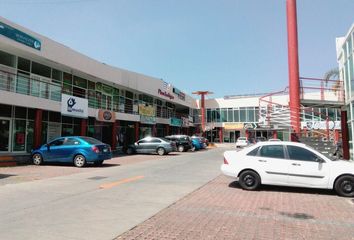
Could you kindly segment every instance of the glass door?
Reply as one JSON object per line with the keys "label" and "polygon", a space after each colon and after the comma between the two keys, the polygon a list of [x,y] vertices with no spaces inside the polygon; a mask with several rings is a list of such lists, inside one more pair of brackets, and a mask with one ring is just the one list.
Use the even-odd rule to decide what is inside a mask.
{"label": "glass door", "polygon": [[10,120],[6,119],[1,119],[0,117],[0,152],[9,152],[10,148]]}

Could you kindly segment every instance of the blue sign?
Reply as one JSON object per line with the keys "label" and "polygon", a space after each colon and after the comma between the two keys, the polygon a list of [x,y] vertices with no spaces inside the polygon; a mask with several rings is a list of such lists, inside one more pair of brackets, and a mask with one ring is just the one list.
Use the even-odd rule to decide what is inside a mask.
{"label": "blue sign", "polygon": [[156,124],[156,118],[151,116],[148,116],[140,115],[140,122],[143,124]]}
{"label": "blue sign", "polygon": [[182,125],[182,120],[178,118],[171,118],[170,125],[172,126],[181,127]]}
{"label": "blue sign", "polygon": [[37,50],[41,50],[41,41],[29,35],[10,26],[1,22],[0,23],[0,35],[2,35],[13,40],[33,48]]}

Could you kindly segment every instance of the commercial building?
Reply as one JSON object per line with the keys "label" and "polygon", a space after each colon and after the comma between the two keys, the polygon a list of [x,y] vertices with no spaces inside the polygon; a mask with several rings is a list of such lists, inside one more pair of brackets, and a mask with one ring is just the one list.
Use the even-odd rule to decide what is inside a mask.
{"label": "commercial building", "polygon": [[147,135],[163,136],[176,133],[192,134],[195,130],[193,115],[197,106],[195,99],[163,80],[110,66],[92,59],[48,38],[20,26],[0,17],[0,154],[21,154],[29,152],[32,148],[61,135],[84,135],[91,136],[110,144],[113,149],[121,147]]}
{"label": "commercial building", "polygon": [[344,80],[345,98],[345,107],[347,119],[346,124],[347,122],[349,136],[349,140],[350,158],[354,159],[353,143],[354,129],[354,68],[354,24],[353,24],[346,35],[342,37],[336,39],[337,59],[339,66],[339,73],[340,79]]}
{"label": "commercial building", "polygon": [[[205,100],[206,116],[206,137],[213,142],[235,142],[239,136],[243,136],[254,139],[260,137],[267,139],[272,138],[278,138],[282,140],[291,140],[291,135],[292,131],[290,118],[289,99],[289,95],[286,90],[273,94],[260,94],[250,95],[228,96],[223,98],[209,99]],[[301,91],[300,99],[303,107],[299,109],[301,120],[301,131],[304,137],[328,138],[328,140],[337,141],[340,137],[340,125],[341,115],[339,106],[342,104],[338,99],[338,94],[330,90],[324,89],[322,93],[317,89],[308,88],[304,87]]]}

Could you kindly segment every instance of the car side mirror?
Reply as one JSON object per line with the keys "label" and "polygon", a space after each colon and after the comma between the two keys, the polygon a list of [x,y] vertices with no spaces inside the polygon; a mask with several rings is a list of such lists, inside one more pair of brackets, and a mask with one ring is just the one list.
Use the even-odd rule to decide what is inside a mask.
{"label": "car side mirror", "polygon": [[45,146],[46,146],[49,151],[50,148],[50,144],[46,144]]}
{"label": "car side mirror", "polygon": [[319,163],[325,163],[325,161],[321,158],[317,157],[315,161]]}
{"label": "car side mirror", "polygon": [[135,145],[139,145],[140,144],[136,142]]}

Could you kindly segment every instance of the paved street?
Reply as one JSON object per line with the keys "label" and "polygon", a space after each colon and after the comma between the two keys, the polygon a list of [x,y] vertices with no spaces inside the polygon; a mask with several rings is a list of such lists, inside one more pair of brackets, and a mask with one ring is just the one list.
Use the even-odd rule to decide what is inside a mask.
{"label": "paved street", "polygon": [[[70,169],[70,175],[63,175],[59,177],[53,177],[47,176],[42,179],[34,181],[27,179],[17,183],[13,182],[0,186],[0,240],[27,239],[44,239],[48,240],[57,239],[77,240],[82,239],[112,239],[144,221],[219,175],[219,167],[222,160],[223,148],[190,153],[177,154],[169,156],[146,155],[132,156],[138,162],[134,164],[118,164],[101,168],[90,167],[82,169],[66,166],[62,166],[56,169]],[[150,160],[144,161],[139,159],[145,157]],[[42,166],[46,168],[55,168],[55,166]],[[1,169],[9,173],[10,169]],[[35,166],[26,166],[30,169]]]}
{"label": "paved street", "polygon": [[64,166],[47,165],[38,167],[34,166],[27,166],[12,168],[0,168],[0,174],[14,175],[0,179],[0,239],[67,239],[71,240],[90,239],[192,239],[319,239],[354,239],[354,199],[338,197],[333,191],[325,190],[264,186],[258,191],[244,191],[230,178],[220,175],[219,167],[222,161],[222,154],[229,146],[225,145],[218,148],[194,153],[177,153],[171,156],[137,155],[120,157],[106,163],[103,168],[91,167],[80,169],[68,165]]}

